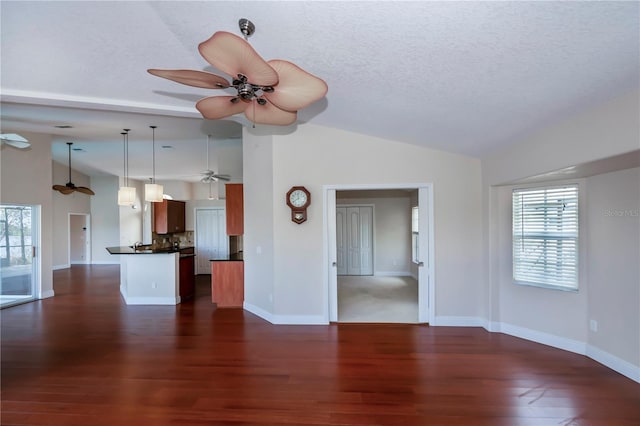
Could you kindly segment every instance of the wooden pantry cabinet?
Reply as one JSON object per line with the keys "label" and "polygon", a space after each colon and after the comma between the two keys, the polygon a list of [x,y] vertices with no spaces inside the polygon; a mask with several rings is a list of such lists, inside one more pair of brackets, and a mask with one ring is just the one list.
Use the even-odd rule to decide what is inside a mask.
{"label": "wooden pantry cabinet", "polygon": [[226,198],[226,219],[227,235],[232,236],[239,236],[244,234],[244,215],[243,211],[244,207],[243,198],[243,184],[238,183],[225,184]]}

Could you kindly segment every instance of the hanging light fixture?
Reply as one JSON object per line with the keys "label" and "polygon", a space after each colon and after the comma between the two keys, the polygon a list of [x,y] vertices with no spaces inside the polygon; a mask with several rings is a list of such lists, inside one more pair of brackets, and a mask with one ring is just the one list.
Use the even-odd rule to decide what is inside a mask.
{"label": "hanging light fixture", "polygon": [[145,200],[152,202],[163,202],[163,186],[155,183],[155,130],[158,126],[149,126],[152,130],[153,138],[153,165],[151,183],[149,184],[145,184]]}
{"label": "hanging light fixture", "polygon": [[123,181],[123,186],[119,188],[118,195],[118,205],[123,206],[131,206],[135,205],[136,191],[135,187],[129,187],[128,182],[128,133],[131,129],[123,129],[122,135],[123,135],[124,154]]}

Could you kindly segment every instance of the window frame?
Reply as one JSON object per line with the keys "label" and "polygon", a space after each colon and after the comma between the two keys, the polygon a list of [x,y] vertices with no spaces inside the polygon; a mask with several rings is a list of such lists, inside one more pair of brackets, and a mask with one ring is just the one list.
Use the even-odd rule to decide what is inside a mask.
{"label": "window frame", "polygon": [[[577,293],[580,289],[583,276],[582,269],[582,251],[583,239],[581,235],[584,221],[584,205],[585,191],[583,182],[570,181],[570,182],[541,183],[524,187],[513,187],[511,193],[511,229],[512,283],[516,285],[529,286]],[[558,262],[562,259],[570,258],[570,255],[562,255],[561,259],[550,255],[552,250],[562,250],[562,241],[572,242],[569,246],[573,245],[573,254],[574,262],[567,267],[573,269],[573,284],[569,285],[562,282],[553,282],[549,278],[552,274],[547,275],[546,279],[539,280],[525,279],[518,273],[516,263],[518,262],[516,250],[516,244],[525,242],[525,235],[516,236],[516,219],[515,200],[516,194],[543,192],[546,198],[546,191],[555,191],[569,188],[575,188],[575,213],[569,212],[569,218],[573,215],[573,223],[562,218],[560,223],[569,225],[569,231],[556,232],[559,230],[544,232],[538,231],[529,233],[529,239],[541,239],[545,242],[544,256],[557,260],[543,263],[551,265],[556,271],[555,275],[562,272],[562,266],[558,267]],[[575,235],[571,237],[571,226],[575,226]],[[549,209],[545,198],[545,209]],[[546,219],[549,211],[545,210]],[[547,242],[551,243],[547,249]],[[545,219],[545,229],[547,223]],[[557,226],[559,222],[554,222]]]}

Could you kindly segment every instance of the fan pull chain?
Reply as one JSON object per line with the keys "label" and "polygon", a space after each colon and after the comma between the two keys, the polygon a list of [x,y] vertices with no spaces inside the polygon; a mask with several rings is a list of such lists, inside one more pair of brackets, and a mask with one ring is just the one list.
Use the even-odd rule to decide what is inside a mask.
{"label": "fan pull chain", "polygon": [[256,129],[255,128],[256,110],[256,105],[257,101],[255,99],[253,102],[253,115],[254,119],[252,123],[252,128]]}

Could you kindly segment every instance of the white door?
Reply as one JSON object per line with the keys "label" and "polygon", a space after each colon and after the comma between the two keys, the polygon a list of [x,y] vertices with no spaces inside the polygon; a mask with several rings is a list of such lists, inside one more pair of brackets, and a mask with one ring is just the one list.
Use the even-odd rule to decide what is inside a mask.
{"label": "white door", "polygon": [[90,263],[89,254],[89,245],[90,243],[88,229],[88,215],[84,214],[75,214],[69,213],[69,264],[85,264]]}
{"label": "white door", "polygon": [[228,256],[228,239],[226,233],[226,227],[225,210],[221,208],[216,209],[196,209],[196,222],[195,226],[196,242],[196,274],[211,274],[210,260],[223,257]]}
{"label": "white door", "polygon": [[373,206],[348,206],[348,207],[336,207],[336,239],[337,271],[338,275],[373,275]]}

